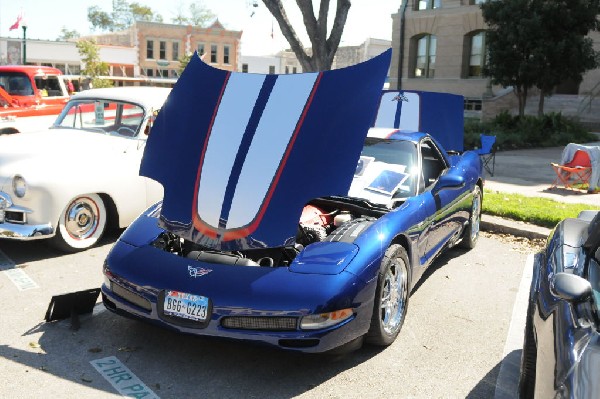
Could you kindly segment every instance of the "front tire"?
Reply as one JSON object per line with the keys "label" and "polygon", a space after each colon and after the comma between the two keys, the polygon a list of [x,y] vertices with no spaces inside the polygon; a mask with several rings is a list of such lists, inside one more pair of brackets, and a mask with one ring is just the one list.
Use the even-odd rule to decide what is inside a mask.
{"label": "front tire", "polygon": [[387,346],[393,343],[400,331],[404,322],[409,299],[410,276],[408,255],[406,251],[401,245],[393,244],[388,249],[385,254],[380,268],[375,296],[373,313],[370,328],[366,335],[366,343],[381,346]]}
{"label": "front tire", "polygon": [[64,252],[73,253],[87,249],[95,245],[105,232],[107,219],[107,211],[104,202],[100,196],[96,194],[88,194],[74,198],[65,208],[60,217],[57,228],[56,234],[51,241],[52,246]]}
{"label": "front tire", "polygon": [[482,196],[480,187],[476,185],[473,191],[472,207],[469,219],[468,224],[463,233],[462,239],[459,245],[464,248],[468,249],[472,249],[476,246],[480,230],[480,224],[482,208]]}

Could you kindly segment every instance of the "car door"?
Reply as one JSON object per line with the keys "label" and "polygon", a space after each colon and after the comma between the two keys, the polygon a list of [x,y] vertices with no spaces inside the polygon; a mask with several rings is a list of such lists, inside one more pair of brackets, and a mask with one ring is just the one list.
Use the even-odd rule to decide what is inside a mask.
{"label": "car door", "polygon": [[450,239],[454,236],[459,233],[461,226],[460,220],[457,216],[462,207],[461,202],[464,198],[467,191],[466,187],[454,188],[450,188],[439,190],[435,189],[440,177],[449,171],[449,163],[443,155],[441,151],[431,139],[426,138],[421,141],[419,148],[421,162],[422,182],[424,193],[428,198],[430,213],[430,225],[427,236],[426,251],[428,260],[433,259]]}

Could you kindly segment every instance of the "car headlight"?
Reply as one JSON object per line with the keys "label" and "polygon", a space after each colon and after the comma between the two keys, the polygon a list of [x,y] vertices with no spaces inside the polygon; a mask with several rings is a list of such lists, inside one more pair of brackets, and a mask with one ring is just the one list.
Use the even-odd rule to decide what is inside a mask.
{"label": "car headlight", "polygon": [[352,317],[353,313],[351,308],[345,309],[327,313],[309,315],[302,317],[300,324],[300,328],[306,330],[313,330],[326,328],[340,323],[349,318]]}
{"label": "car headlight", "polygon": [[25,196],[27,189],[27,185],[26,181],[23,177],[19,175],[15,175],[12,182],[13,191],[17,197],[21,198]]}

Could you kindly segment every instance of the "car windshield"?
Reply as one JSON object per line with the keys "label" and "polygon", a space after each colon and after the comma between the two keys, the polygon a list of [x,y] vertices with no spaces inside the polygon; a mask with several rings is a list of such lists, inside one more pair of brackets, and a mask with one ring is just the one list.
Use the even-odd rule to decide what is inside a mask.
{"label": "car windshield", "polygon": [[23,96],[30,95],[34,95],[33,88],[31,82],[29,78],[25,73],[15,72],[0,72],[0,86],[11,95]]}
{"label": "car windshield", "polygon": [[349,193],[351,197],[364,198],[375,203],[388,205],[392,200],[404,199],[416,194],[416,184],[417,151],[414,143],[406,141],[375,138],[368,137],[365,142]]}
{"label": "car windshield", "polygon": [[53,126],[55,128],[62,128],[77,129],[96,132],[109,133],[122,136],[131,137],[137,136],[145,116],[143,108],[138,105],[121,101],[92,99],[83,99],[81,100],[71,100],[65,107]]}

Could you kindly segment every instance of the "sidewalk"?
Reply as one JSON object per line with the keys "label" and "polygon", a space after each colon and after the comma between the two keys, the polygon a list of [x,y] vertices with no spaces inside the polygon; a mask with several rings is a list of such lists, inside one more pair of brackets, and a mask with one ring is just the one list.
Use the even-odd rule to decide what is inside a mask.
{"label": "sidewalk", "polygon": [[[555,179],[556,175],[550,164],[551,162],[560,163],[563,147],[552,147],[550,148],[539,148],[496,152],[495,172],[493,176],[487,175],[484,188],[498,192],[517,193],[527,196],[542,197],[549,198],[559,202],[595,205],[600,205],[600,193],[594,194],[589,194],[583,191],[566,189],[562,187],[550,189],[551,184]],[[521,222],[517,222],[487,215],[482,215],[482,229],[487,231],[502,232],[532,238],[546,238],[551,229],[549,229]],[[587,145],[600,145],[599,141]]]}

